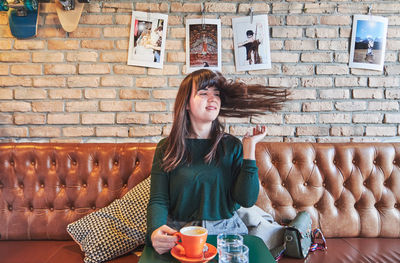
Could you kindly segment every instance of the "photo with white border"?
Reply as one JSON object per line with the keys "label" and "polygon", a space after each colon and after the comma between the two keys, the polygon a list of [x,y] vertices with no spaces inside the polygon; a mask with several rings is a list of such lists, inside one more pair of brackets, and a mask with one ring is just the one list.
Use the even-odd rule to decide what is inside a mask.
{"label": "photo with white border", "polygon": [[221,71],[221,19],[187,19],[186,24],[186,59],[187,73],[189,73],[202,68],[208,68],[206,69]]}
{"label": "photo with white border", "polygon": [[165,48],[168,20],[168,15],[156,13],[152,13],[133,11],[132,14],[131,26],[129,43],[128,60],[128,65],[131,65],[147,67],[158,68],[162,69],[163,67]]}
{"label": "photo with white border", "polygon": [[380,16],[364,15],[355,15],[353,22],[349,67],[356,68],[378,70],[382,71],[385,57],[386,37],[387,33],[388,19]]}
{"label": "photo with white border", "polygon": [[232,19],[234,42],[235,59],[236,71],[245,71],[252,70],[271,69],[271,64],[270,49],[269,36],[268,15],[256,15],[251,18],[250,16],[233,18]]}

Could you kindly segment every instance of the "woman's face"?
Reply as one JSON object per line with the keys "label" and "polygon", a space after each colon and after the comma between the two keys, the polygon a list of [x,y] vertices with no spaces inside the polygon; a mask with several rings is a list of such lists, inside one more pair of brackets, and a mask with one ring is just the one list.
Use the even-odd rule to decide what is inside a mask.
{"label": "woman's face", "polygon": [[219,90],[214,87],[207,87],[204,89],[198,90],[193,86],[188,106],[187,107],[189,114],[191,122],[194,123],[194,122],[199,124],[204,123],[209,123],[215,120],[218,116],[220,110],[221,104],[220,94]]}

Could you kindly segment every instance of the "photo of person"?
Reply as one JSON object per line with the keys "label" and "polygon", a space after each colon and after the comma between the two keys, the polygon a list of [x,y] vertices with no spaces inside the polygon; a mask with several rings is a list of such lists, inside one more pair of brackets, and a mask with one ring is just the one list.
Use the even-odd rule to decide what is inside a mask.
{"label": "photo of person", "polygon": [[133,65],[158,68],[163,68],[163,61],[166,36],[167,16],[162,14],[138,12],[133,11],[130,38],[128,60],[128,65]]}
{"label": "photo of person", "polygon": [[355,15],[353,23],[352,38],[350,53],[350,60],[349,67],[358,68],[379,70],[383,70],[383,66],[385,53],[387,25],[388,21],[387,18],[368,15]]}
{"label": "photo of person", "polygon": [[253,16],[253,22],[250,17],[243,17],[233,18],[232,20],[234,36],[234,44],[235,54],[236,70],[239,71],[252,70],[267,69],[271,68],[270,52],[268,28],[268,15],[260,15],[256,16]]}
{"label": "photo of person", "polygon": [[261,42],[260,39],[255,39],[254,32],[251,30],[247,30],[246,33],[246,37],[247,37],[246,41],[243,42],[237,45],[240,47],[245,47],[246,49],[246,59],[249,65],[254,64],[261,64],[261,59],[259,55],[258,49]]}
{"label": "photo of person", "polygon": [[203,20],[199,19],[188,19],[186,25],[186,53],[187,71],[188,73],[201,68],[208,68],[212,70],[221,70],[221,47],[220,20],[214,19],[207,19]]}

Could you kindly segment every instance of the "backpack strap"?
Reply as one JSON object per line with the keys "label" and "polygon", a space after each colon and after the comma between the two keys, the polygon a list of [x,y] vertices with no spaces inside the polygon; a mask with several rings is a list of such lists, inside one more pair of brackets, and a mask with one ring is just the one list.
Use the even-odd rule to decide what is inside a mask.
{"label": "backpack strap", "polygon": [[[315,229],[314,229],[312,233],[312,244],[309,251],[312,252],[316,250],[325,250],[327,249],[326,240],[322,232],[319,228]],[[320,236],[321,241],[319,244],[317,241],[318,236]]]}

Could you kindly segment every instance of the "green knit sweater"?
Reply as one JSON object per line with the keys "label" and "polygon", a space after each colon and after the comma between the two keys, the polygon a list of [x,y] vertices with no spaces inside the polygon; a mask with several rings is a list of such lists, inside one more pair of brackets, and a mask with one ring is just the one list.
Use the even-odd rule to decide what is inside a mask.
{"label": "green knit sweater", "polygon": [[210,150],[213,142],[209,139],[186,139],[187,146],[192,159],[192,163],[180,165],[172,171],[167,173],[162,170],[161,165],[166,139],[161,140],[158,144],[155,152],[151,174],[151,185],[150,198],[147,210],[147,244],[151,246],[150,237],[152,232],[159,227],[166,224],[168,215],[175,220],[188,222],[195,220],[217,220],[230,218],[240,206],[250,207],[256,202],[259,190],[258,171],[255,160],[243,160],[242,144],[239,139],[227,134],[221,141],[217,150],[217,154],[221,159],[212,161],[209,165],[204,163],[204,157]]}

